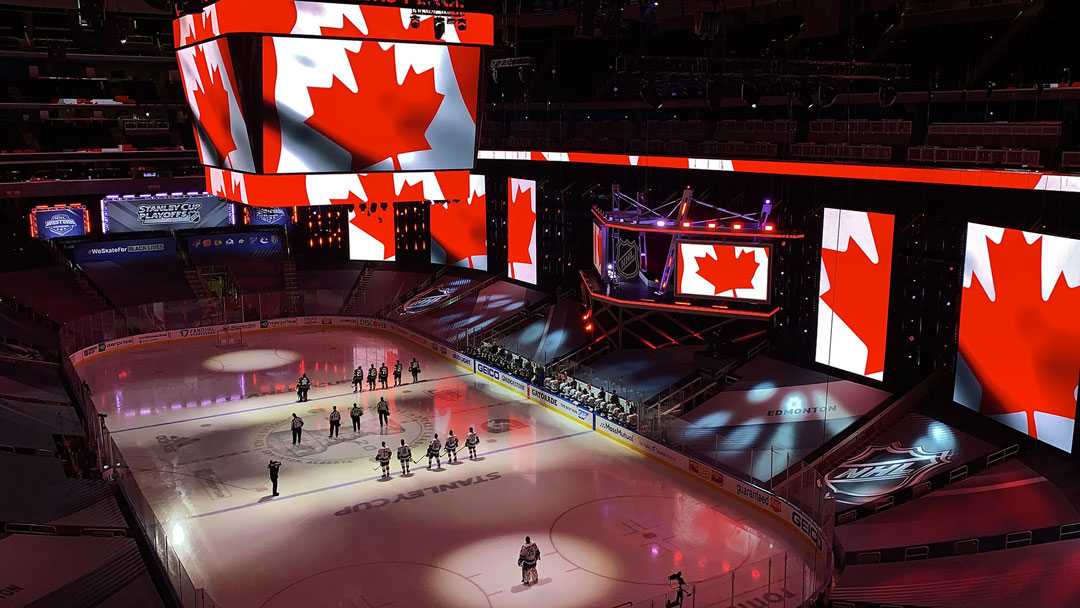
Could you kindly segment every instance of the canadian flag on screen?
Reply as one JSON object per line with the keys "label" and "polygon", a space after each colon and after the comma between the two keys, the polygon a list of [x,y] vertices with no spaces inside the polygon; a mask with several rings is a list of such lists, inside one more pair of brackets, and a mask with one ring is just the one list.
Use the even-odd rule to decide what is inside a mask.
{"label": "canadian flag on screen", "polygon": [[431,239],[431,262],[484,270],[488,270],[487,251],[487,222],[485,177],[481,175],[469,175],[469,196],[467,200],[441,202],[433,202],[430,211]]}
{"label": "canadian flag on screen", "polygon": [[1060,449],[1071,453],[1080,369],[1080,240],[970,223],[967,238],[954,401]]}
{"label": "canadian flag on screen", "polygon": [[244,171],[255,171],[254,163],[245,120],[239,105],[235,87],[235,76],[227,44],[220,40],[214,40],[176,51],[183,87],[192,112],[195,138],[201,161],[204,165],[214,166]]}
{"label": "canadian flag on screen", "polygon": [[537,246],[536,223],[536,182],[532,180],[513,178],[508,179],[508,275],[513,279],[533,284],[537,284],[537,265],[536,252]]}
{"label": "canadian flag on screen", "polygon": [[436,172],[408,173],[321,176],[318,193],[314,194],[309,190],[311,205],[340,204],[351,204],[352,208],[348,214],[348,231],[350,260],[392,261],[396,259],[393,201],[419,201],[446,198]]}
{"label": "canadian flag on screen", "polygon": [[732,298],[761,301],[768,300],[769,266],[769,250],[765,247],[724,244],[691,243],[679,242],[677,266],[678,278],[676,293],[680,295]]}
{"label": "canadian flag on screen", "polygon": [[894,228],[894,216],[887,214],[825,208],[823,223],[815,361],[881,382],[884,373]]}
{"label": "canadian flag on screen", "polygon": [[479,48],[406,43],[308,38],[266,37],[263,47],[265,105],[276,110],[263,126],[266,168],[269,173],[404,171],[471,168],[474,164],[476,99]]}

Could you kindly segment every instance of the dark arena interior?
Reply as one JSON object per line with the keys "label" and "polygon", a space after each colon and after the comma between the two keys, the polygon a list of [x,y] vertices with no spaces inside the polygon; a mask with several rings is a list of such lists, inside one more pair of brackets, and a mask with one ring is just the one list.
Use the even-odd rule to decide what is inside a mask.
{"label": "dark arena interior", "polygon": [[0,5],[0,605],[40,608],[1080,608],[1080,429],[1075,425],[1080,369],[1080,84],[1074,0],[183,0],[13,0]]}

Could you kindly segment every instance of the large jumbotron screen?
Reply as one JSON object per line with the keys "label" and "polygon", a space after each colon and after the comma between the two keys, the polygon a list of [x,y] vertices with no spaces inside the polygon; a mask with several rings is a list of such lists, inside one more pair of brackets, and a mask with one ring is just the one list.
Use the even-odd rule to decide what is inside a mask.
{"label": "large jumbotron screen", "polygon": [[826,208],[823,222],[815,361],[836,368],[879,381],[884,379],[884,374],[894,227],[894,215],[887,214]]}
{"label": "large jumbotron screen", "polygon": [[264,173],[295,173],[405,171],[472,168],[475,157],[477,94],[480,49],[475,47],[393,42],[282,37],[263,38],[263,105],[270,110],[263,123]]}
{"label": "large jumbotron screen", "polygon": [[1072,452],[1080,365],[1080,323],[1076,323],[1080,305],[1080,240],[1012,229],[969,223],[965,258],[954,401],[1066,452]]}
{"label": "large jumbotron screen", "polygon": [[507,194],[508,198],[508,276],[512,279],[532,284],[537,284],[537,238],[536,221],[537,203],[536,182],[532,180],[513,178],[509,178]]}
{"label": "large jumbotron screen", "polygon": [[445,264],[482,270],[488,270],[487,250],[487,219],[485,177],[481,175],[470,175],[469,196],[468,200],[442,201],[433,201],[430,208],[431,258],[432,263]]}
{"label": "large jumbotron screen", "polygon": [[733,243],[682,242],[678,242],[676,295],[681,296],[719,298],[765,302],[769,300],[770,250],[768,246],[758,245],[744,245]]}

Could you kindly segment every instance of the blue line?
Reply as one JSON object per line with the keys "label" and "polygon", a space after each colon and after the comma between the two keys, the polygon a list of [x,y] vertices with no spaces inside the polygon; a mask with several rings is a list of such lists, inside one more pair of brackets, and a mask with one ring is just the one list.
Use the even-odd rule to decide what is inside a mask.
{"label": "blue line", "polygon": [[[292,401],[247,409],[211,414],[174,421],[157,423],[111,431],[111,435],[132,431],[188,422],[215,418],[219,417],[258,411],[291,405],[300,406],[304,403],[311,403],[327,399],[336,398],[348,395],[359,395],[363,393],[354,393],[346,391],[312,399],[305,402]],[[416,384],[420,384],[472,375],[466,373],[420,381]],[[403,385],[396,387],[391,387],[387,389],[377,389],[376,393],[384,390],[388,391],[397,388],[415,385],[413,384]],[[244,399],[250,399],[267,395],[257,395]]]}
{"label": "blue line", "polygon": [[[382,478],[381,474],[361,479],[350,481],[305,491],[294,494],[279,497],[273,500],[239,505],[209,512],[189,516],[188,519],[196,519],[267,504],[277,503],[289,499],[342,488]],[[482,454],[483,456],[494,455],[505,452],[574,437],[594,432],[590,430],[585,430],[574,433],[540,440],[532,442],[503,448]]]}

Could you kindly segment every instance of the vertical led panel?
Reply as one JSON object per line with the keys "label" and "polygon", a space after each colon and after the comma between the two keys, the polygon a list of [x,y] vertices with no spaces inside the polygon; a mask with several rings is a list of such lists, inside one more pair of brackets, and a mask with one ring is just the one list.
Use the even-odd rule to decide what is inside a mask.
{"label": "vertical led panel", "polygon": [[965,256],[954,401],[1063,451],[1072,452],[1080,365],[1080,240],[1012,229],[969,223]]}
{"label": "vertical led panel", "polygon": [[884,374],[894,228],[894,216],[889,214],[825,208],[822,237],[815,361],[819,363],[879,381],[884,380]]}
{"label": "vertical led panel", "polygon": [[508,276],[512,279],[535,285],[537,281],[537,236],[536,223],[537,203],[536,182],[532,180],[513,178],[509,178],[507,194],[508,198]]}
{"label": "vertical led panel", "polygon": [[485,178],[481,175],[469,175],[469,196],[467,200],[445,201],[433,201],[430,209],[431,235],[431,262],[441,264],[484,270],[488,270],[487,249],[487,219]]}

